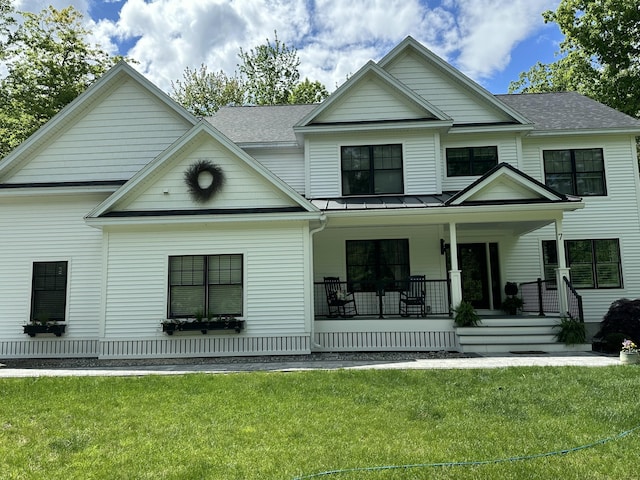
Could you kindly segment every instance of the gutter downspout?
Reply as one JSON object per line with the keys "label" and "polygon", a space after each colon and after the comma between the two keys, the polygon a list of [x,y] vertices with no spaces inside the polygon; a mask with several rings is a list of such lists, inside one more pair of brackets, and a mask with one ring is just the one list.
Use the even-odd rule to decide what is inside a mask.
{"label": "gutter downspout", "polygon": [[321,225],[318,227],[309,231],[309,256],[308,254],[310,285],[310,306],[309,310],[310,314],[310,341],[312,350],[315,348],[319,348],[321,345],[314,342],[315,305],[314,271],[314,264],[313,260],[314,244],[313,238],[315,234],[324,230],[327,225],[327,219],[325,214],[323,211],[319,218]]}

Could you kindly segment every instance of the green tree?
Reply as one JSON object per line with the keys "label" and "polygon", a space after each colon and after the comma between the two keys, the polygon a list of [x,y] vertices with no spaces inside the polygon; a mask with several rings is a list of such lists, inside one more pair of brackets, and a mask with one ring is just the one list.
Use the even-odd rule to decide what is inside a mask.
{"label": "green tree", "polygon": [[287,103],[296,104],[304,104],[319,103],[330,95],[324,85],[318,81],[313,82],[306,78],[305,80],[295,85],[289,95]]}
{"label": "green tree", "polygon": [[172,91],[169,95],[197,117],[211,116],[221,107],[227,105],[242,105],[245,92],[243,84],[237,76],[229,77],[222,70],[217,73],[208,71],[206,65],[202,64],[198,70],[186,68],[183,74],[183,79],[171,83]]}
{"label": "green tree", "polygon": [[537,63],[528,71],[521,74],[518,80],[510,84],[509,92],[542,92],[572,90],[580,92],[614,108],[636,117],[640,115],[640,31],[640,9],[636,0],[562,0],[556,10],[543,12],[544,21],[556,23],[566,38],[560,45],[559,60],[549,64]]}
{"label": "green tree", "polygon": [[15,15],[15,11],[10,0],[0,0],[0,59],[5,58],[6,44],[10,31],[11,26],[15,25],[15,19],[13,15]]}
{"label": "green tree", "polygon": [[119,57],[112,57],[95,45],[90,45],[87,40],[90,33],[82,24],[82,15],[71,6],[58,11],[51,6],[38,14],[27,12],[19,12],[24,21],[9,35],[4,48],[4,55],[7,74],[0,82],[0,155],[5,155],[23,141],[49,119],[86,89],[90,84],[118,61]]}
{"label": "green tree", "polygon": [[266,44],[260,45],[246,53],[241,47],[239,56],[242,62],[239,66],[239,70],[245,77],[246,95],[249,103],[260,105],[268,105],[287,104],[291,94],[298,82],[300,77],[298,69],[300,62],[295,48],[291,48],[279,40],[276,31],[274,43],[267,39]]}
{"label": "green tree", "polygon": [[325,99],[329,94],[324,85],[318,81],[305,80],[299,83],[300,74],[298,70],[300,62],[295,48],[290,48],[278,39],[276,33],[274,44],[267,39],[265,44],[257,46],[248,53],[241,49],[239,55],[243,62],[239,67],[242,77],[236,72],[230,77],[222,71],[215,73],[208,72],[206,66],[202,64],[199,70],[186,68],[183,74],[183,79],[172,83],[172,91],[170,95],[196,116],[211,116],[222,106],[247,103],[261,105],[316,103]]}

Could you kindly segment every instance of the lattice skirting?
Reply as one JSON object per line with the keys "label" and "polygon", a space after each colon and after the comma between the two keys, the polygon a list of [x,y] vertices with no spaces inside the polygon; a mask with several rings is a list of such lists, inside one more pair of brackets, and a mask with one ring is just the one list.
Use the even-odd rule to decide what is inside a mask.
{"label": "lattice skirting", "polygon": [[451,331],[410,331],[408,332],[336,332],[316,333],[314,351],[425,351],[460,350],[455,332]]}
{"label": "lattice skirting", "polygon": [[10,341],[0,341],[0,359],[19,358],[49,358],[96,357],[105,359],[130,358],[214,357],[225,356],[245,356],[291,354],[310,354],[310,338],[304,335],[271,337],[200,336],[174,336],[170,338],[131,340],[86,340],[56,339],[30,339]]}
{"label": "lattice skirting", "polygon": [[[160,338],[133,340],[120,339],[82,340],[59,338],[30,339],[10,341],[0,341],[0,358],[69,358],[73,357],[126,358],[217,357],[224,356],[251,356],[264,355],[309,354],[312,349],[308,336],[301,335],[269,337],[223,336],[206,335],[190,336],[174,336],[167,338]],[[316,333],[313,351],[414,351],[458,350],[459,346],[454,331],[411,331],[409,332],[338,332]]]}
{"label": "lattice skirting", "polygon": [[260,355],[301,354],[310,354],[309,337],[304,335],[294,336],[264,337],[247,337],[243,336],[233,337],[206,335],[207,336],[186,336],[146,340],[104,340],[100,342],[100,358],[139,358],[184,357],[251,356]]}
{"label": "lattice skirting", "polygon": [[83,358],[98,357],[98,339],[88,339],[82,340],[49,338],[37,339],[30,339],[10,341],[0,341],[0,359],[17,358]]}

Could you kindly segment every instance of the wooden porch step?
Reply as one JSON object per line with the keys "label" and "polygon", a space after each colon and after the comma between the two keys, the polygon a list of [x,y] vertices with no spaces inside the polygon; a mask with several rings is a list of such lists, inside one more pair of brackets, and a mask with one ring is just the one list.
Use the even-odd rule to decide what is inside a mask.
{"label": "wooden porch step", "polygon": [[524,316],[522,317],[495,317],[483,318],[480,324],[475,327],[464,327],[456,328],[456,334],[458,338],[458,342],[463,352],[488,353],[523,352],[556,352],[579,351],[591,351],[591,344],[570,346],[557,342],[556,335],[558,330],[554,327],[561,322],[559,317],[533,317]]}

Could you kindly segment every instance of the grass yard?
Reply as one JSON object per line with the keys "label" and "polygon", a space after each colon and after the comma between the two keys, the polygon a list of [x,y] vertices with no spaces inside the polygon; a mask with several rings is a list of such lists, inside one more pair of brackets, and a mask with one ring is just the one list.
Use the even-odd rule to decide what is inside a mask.
{"label": "grass yard", "polygon": [[369,470],[313,475],[335,470],[397,465],[490,460],[556,451],[590,444],[640,425],[639,368],[631,365],[605,368],[543,367],[475,370],[371,371],[315,371],[288,373],[255,373],[115,378],[50,378],[0,379],[0,479],[219,479],[226,480],[319,478],[332,480],[369,479],[597,479],[626,478],[639,467],[640,429],[620,439],[566,454],[488,465]]}

